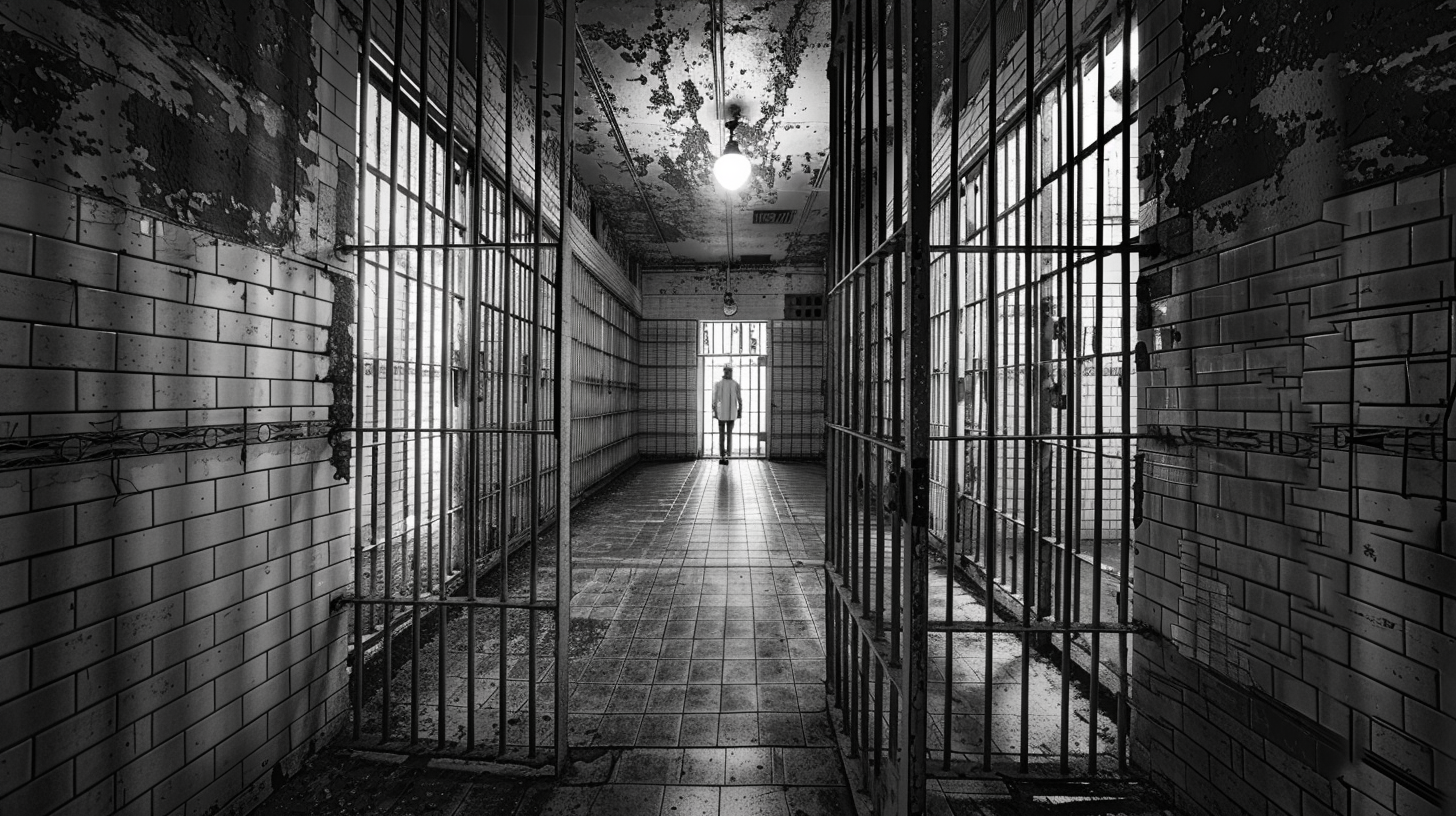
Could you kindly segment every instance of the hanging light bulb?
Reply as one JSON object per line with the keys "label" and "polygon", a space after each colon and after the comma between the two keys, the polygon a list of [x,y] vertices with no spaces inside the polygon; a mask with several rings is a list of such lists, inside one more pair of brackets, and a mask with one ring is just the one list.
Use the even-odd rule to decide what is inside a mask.
{"label": "hanging light bulb", "polygon": [[745,184],[751,174],[752,168],[750,161],[741,152],[733,134],[739,123],[737,107],[734,107],[734,118],[726,123],[729,133],[729,139],[722,153],[714,165],[714,174],[719,183],[728,190],[738,190]]}

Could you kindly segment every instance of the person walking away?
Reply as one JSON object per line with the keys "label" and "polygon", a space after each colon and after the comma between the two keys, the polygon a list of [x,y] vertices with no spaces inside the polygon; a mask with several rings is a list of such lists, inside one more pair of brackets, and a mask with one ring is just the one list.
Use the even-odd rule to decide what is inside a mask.
{"label": "person walking away", "polygon": [[720,464],[727,464],[731,448],[731,436],[735,421],[741,417],[742,406],[740,385],[732,377],[732,365],[724,365],[722,379],[717,382],[714,388],[712,404],[714,418],[718,421],[720,458]]}

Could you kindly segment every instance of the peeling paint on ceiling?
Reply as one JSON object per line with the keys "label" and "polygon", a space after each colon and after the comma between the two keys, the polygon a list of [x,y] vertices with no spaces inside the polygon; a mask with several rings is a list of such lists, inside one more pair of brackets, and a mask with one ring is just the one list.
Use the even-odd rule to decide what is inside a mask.
{"label": "peeling paint on ceiling", "polygon": [[[821,263],[826,256],[828,224],[828,189],[816,195],[815,183],[828,152],[830,5],[826,0],[724,0],[724,103],[740,102],[744,111],[736,139],[755,166],[750,183],[737,193],[725,191],[713,179],[712,166],[727,138],[717,107],[711,6],[707,0],[581,0],[578,12],[586,49],[603,82],[602,90],[631,157],[622,157],[608,118],[585,86],[578,92],[577,168],[597,199],[606,202],[610,224],[647,266],[684,262],[718,263],[729,259],[729,212],[732,219],[732,256],[769,255],[775,263]],[[793,210],[797,215],[790,224],[753,224],[754,209]]]}

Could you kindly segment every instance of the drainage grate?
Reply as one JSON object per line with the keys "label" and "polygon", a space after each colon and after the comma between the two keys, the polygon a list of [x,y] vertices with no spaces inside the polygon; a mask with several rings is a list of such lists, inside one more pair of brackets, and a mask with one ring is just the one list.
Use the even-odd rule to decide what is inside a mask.
{"label": "drainage grate", "polygon": [[795,219],[796,211],[792,210],[775,210],[757,209],[753,211],[753,224],[792,224]]}

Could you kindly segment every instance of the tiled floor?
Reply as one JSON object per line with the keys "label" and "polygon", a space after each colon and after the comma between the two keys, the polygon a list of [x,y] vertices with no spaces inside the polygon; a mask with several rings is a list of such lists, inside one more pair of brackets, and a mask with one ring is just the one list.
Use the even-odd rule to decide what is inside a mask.
{"label": "tiled floor", "polygon": [[814,555],[822,550],[822,502],[792,500],[823,485],[822,468],[736,459],[729,465],[705,462],[638,468],[618,495],[675,496],[677,500],[635,525],[635,537],[597,538],[591,531],[625,510],[623,501],[588,509],[576,523],[573,617],[607,623],[603,635],[586,654],[573,658],[571,711],[588,745],[616,747],[833,746],[825,715],[822,569]]}
{"label": "tiled floor", "polygon": [[[503,765],[466,772],[457,765],[415,757],[333,752],[266,803],[261,813],[461,814],[480,812],[466,803],[492,801],[491,812],[521,816],[684,816],[702,814],[793,816],[851,813],[855,810],[829,719],[824,690],[823,467],[740,459],[723,466],[715,460],[637,466],[573,513],[573,631],[570,647],[572,772],[564,779],[494,777]],[[472,716],[480,743],[491,746],[503,729],[518,754],[530,721],[524,709],[534,688],[539,715],[551,712],[553,629],[542,615],[534,685],[526,669],[529,622],[480,611],[473,619],[461,614],[447,621],[421,650],[419,681],[427,693],[417,710],[424,744],[433,743],[441,709],[445,739],[458,749]],[[953,751],[979,753],[985,665],[983,635],[957,635],[953,653]],[[930,780],[930,814],[1005,814],[1039,811],[1026,794],[998,781]],[[1007,751],[1019,737],[1019,712],[1008,709],[1020,684],[1020,641],[999,634],[993,644],[993,683],[1004,686],[993,710],[993,751]],[[1029,673],[1032,754],[1054,749],[1060,690],[1053,668],[1034,658]],[[985,615],[974,597],[933,569],[931,582],[938,610],[949,592],[958,618]],[[394,672],[393,733],[408,725],[414,665],[405,660]],[[932,638],[932,700],[944,697],[946,640]],[[537,587],[554,587],[555,560],[543,551],[536,564]],[[523,592],[532,575],[519,559],[507,581]],[[1075,723],[1087,723],[1087,702],[1077,693],[1071,702]],[[538,721],[538,742],[545,746],[553,736],[550,717]],[[932,743],[942,746],[946,729],[932,715]],[[382,711],[377,701],[365,711],[366,732]],[[1116,796],[1101,813],[1125,809]],[[470,675],[475,678],[475,695],[464,694]],[[338,808],[339,790],[352,806]],[[437,699],[444,676],[444,709]]]}
{"label": "tiled floor", "polygon": [[580,814],[839,814],[853,811],[838,754],[829,726],[824,691],[822,536],[824,472],[821,467],[742,459],[723,465],[713,460],[639,467],[612,488],[613,501],[592,501],[574,518],[573,617],[593,630],[605,624],[601,637],[579,654],[573,650],[571,707],[576,745],[632,749],[620,753],[606,785],[559,787],[543,813]]}

